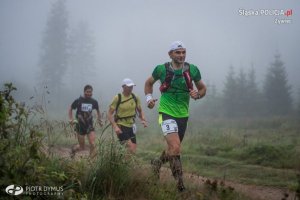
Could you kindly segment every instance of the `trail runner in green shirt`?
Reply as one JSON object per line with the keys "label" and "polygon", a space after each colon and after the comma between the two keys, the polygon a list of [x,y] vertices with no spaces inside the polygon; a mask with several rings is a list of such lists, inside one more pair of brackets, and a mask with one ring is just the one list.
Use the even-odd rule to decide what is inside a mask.
{"label": "trail runner in green shirt", "polygon": [[187,125],[189,114],[189,104],[190,98],[197,100],[203,98],[206,93],[206,87],[201,79],[201,75],[197,66],[185,62],[186,54],[186,46],[180,41],[176,41],[171,44],[168,53],[172,61],[156,66],[151,76],[146,81],[144,90],[146,97],[147,107],[151,109],[154,107],[157,100],[152,97],[154,83],[158,80],[161,82],[160,90],[161,94],[158,111],[159,111],[159,122],[161,126],[164,137],[168,147],[164,150],[159,158],[151,160],[151,163],[155,174],[159,177],[159,172],[162,164],[169,162],[172,173],[177,182],[177,187],[178,191],[184,191],[185,187],[183,183],[183,178],[182,167],[180,159],[180,153],[181,143],[183,139]]}

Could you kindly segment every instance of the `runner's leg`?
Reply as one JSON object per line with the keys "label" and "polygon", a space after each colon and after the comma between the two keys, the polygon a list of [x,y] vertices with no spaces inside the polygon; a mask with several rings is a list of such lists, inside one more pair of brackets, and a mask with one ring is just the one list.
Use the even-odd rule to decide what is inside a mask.
{"label": "runner's leg", "polygon": [[95,142],[96,136],[95,131],[92,131],[87,135],[90,147],[90,157],[94,157],[96,154]]}
{"label": "runner's leg", "polygon": [[180,138],[178,134],[179,133],[172,133],[165,136],[168,146],[168,151],[167,153],[169,157],[169,161],[171,170],[174,177],[177,181],[177,187],[179,191],[183,191],[185,188],[183,184],[183,174],[181,160],[180,161],[181,143]]}
{"label": "runner's leg", "polygon": [[72,147],[71,152],[71,158],[73,158],[75,156],[76,152],[81,151],[85,149],[85,135],[80,135],[82,134],[77,133],[78,144],[76,144],[76,145]]}
{"label": "runner's leg", "polygon": [[135,154],[137,145],[135,144],[137,143],[133,143],[130,139],[127,141],[127,145],[126,145],[129,152],[129,153],[134,154]]}

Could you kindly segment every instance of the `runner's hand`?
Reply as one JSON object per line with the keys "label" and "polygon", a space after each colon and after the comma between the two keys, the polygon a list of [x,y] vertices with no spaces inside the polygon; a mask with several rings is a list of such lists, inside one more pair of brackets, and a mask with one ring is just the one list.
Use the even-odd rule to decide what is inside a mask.
{"label": "runner's hand", "polygon": [[148,105],[148,108],[152,109],[155,105],[155,102],[159,99],[153,99],[149,100],[147,107]]}
{"label": "runner's hand", "polygon": [[117,126],[115,126],[114,129],[115,133],[118,135],[122,133],[121,129]]}
{"label": "runner's hand", "polygon": [[199,99],[199,95],[198,91],[194,89],[193,91],[191,88],[189,94],[191,98],[195,100]]}
{"label": "runner's hand", "polygon": [[99,125],[100,125],[101,128],[103,125],[103,123],[101,119],[99,117],[98,120],[97,120]]}
{"label": "runner's hand", "polygon": [[77,122],[78,124],[77,120],[71,119],[70,118],[69,123],[71,126],[72,126],[76,124]]}
{"label": "runner's hand", "polygon": [[143,125],[145,129],[148,125],[147,121],[145,120],[141,120],[142,125],[143,123]]}

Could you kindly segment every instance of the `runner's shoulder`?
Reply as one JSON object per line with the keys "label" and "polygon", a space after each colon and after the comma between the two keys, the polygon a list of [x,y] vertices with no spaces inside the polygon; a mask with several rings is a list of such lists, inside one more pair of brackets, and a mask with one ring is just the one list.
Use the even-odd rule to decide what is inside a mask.
{"label": "runner's shoulder", "polygon": [[156,66],[155,69],[156,70],[160,71],[165,70],[165,64],[160,64]]}
{"label": "runner's shoulder", "polygon": [[200,74],[200,78],[201,77],[199,68],[195,65],[194,64],[190,64],[190,72],[192,76],[199,76]]}
{"label": "runner's shoulder", "polygon": [[190,67],[190,70],[198,70],[198,68],[195,64],[189,63]]}

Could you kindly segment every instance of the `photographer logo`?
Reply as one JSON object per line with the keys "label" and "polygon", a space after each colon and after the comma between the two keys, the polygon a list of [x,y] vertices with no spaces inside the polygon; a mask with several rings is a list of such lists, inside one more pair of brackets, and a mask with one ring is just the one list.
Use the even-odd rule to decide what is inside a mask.
{"label": "photographer logo", "polygon": [[21,186],[17,185],[11,185],[7,186],[5,190],[7,194],[14,195],[19,195],[23,193],[23,188]]}

